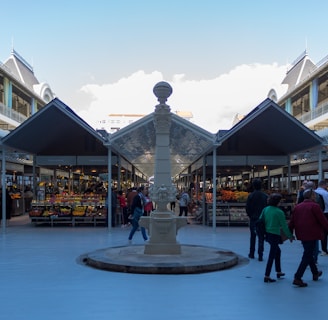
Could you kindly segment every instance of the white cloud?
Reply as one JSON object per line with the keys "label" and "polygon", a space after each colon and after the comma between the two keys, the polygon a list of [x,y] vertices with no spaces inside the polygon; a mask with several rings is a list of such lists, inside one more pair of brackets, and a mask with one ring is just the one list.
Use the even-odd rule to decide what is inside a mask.
{"label": "white cloud", "polygon": [[139,71],[114,83],[102,85],[90,84],[84,85],[80,91],[89,96],[92,101],[86,110],[76,112],[92,126],[98,128],[99,121],[107,119],[110,113],[129,113],[148,114],[154,111],[157,100],[153,93],[153,87],[160,81],[168,81],[174,90],[167,102],[173,112],[177,110],[182,111],[191,111],[194,117],[193,122],[203,128],[213,133],[221,129],[227,129],[231,128],[233,120],[236,114],[246,114],[263,101],[267,96],[271,88],[276,88],[279,94],[281,90],[281,84],[286,72],[286,66],[253,64],[238,66],[226,74],[220,75],[214,79],[194,80],[188,80],[184,74],[177,74],[172,77],[171,81],[163,78],[163,74],[157,71],[147,74],[143,71]]}

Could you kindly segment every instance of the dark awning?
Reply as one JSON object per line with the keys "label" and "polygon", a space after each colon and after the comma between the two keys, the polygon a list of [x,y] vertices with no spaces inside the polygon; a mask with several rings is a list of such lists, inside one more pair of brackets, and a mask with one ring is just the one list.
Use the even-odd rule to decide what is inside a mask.
{"label": "dark awning", "polygon": [[14,130],[4,137],[2,139],[3,144],[15,149],[37,155],[107,155],[107,149],[104,145],[105,139],[65,104],[56,98],[39,111],[26,120]]}
{"label": "dark awning", "polygon": [[270,99],[266,99],[258,106],[254,109],[231,129],[223,134],[217,134],[217,141],[219,145],[218,154],[225,155],[290,155],[304,150],[311,149],[322,144],[322,139],[313,131],[308,128],[302,123],[295,118]]}

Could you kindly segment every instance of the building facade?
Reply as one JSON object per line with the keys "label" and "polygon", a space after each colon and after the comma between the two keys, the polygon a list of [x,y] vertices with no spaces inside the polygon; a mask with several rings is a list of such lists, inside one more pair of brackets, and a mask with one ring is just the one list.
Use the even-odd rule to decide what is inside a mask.
{"label": "building facade", "polygon": [[[42,108],[55,97],[50,87],[47,83],[40,83],[36,77],[32,66],[20,55],[13,49],[8,59],[4,63],[0,62],[0,133],[1,137],[5,136],[10,131],[16,128],[28,118]],[[31,184],[32,166],[32,157],[27,154],[23,154],[14,150],[11,152],[6,153],[6,165],[7,181],[7,186]],[[39,174],[42,170],[47,175],[49,175],[49,170],[43,169],[39,169]]]}
{"label": "building facade", "polygon": [[[274,101],[310,129],[314,131],[326,141],[328,142],[328,55],[316,64],[311,59],[305,50],[290,66],[287,71],[286,75],[282,82],[282,87],[270,90],[268,97]],[[291,158],[292,172],[294,183],[294,190],[300,186],[302,180],[308,179],[316,181],[321,178],[328,179],[328,165],[327,148],[324,144],[322,150],[305,150],[304,153],[292,155]],[[277,175],[283,178],[284,174],[283,170],[278,170]],[[322,161],[322,168],[318,167],[319,160]],[[319,170],[323,173],[320,177]]]}

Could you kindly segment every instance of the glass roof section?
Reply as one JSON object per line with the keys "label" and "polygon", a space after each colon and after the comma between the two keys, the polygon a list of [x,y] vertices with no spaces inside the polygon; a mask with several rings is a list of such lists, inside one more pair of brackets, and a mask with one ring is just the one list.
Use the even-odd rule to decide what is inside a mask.
{"label": "glass roof section", "polygon": [[[112,148],[114,149],[125,158],[129,160],[139,170],[144,174],[149,177],[154,175],[155,161],[156,132],[154,122],[154,112],[147,116],[113,134],[110,139]],[[208,151],[212,149],[215,135],[208,132],[188,121],[172,113],[171,112],[170,140],[170,150],[171,174],[174,177],[185,171],[190,164],[194,162],[204,155]]]}

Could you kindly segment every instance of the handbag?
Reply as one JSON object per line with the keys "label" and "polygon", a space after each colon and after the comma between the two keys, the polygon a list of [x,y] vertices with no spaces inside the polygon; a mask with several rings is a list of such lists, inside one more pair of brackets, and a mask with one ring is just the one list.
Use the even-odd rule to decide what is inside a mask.
{"label": "handbag", "polygon": [[281,227],[280,230],[281,243],[285,242],[288,238],[287,236],[282,229]]}

